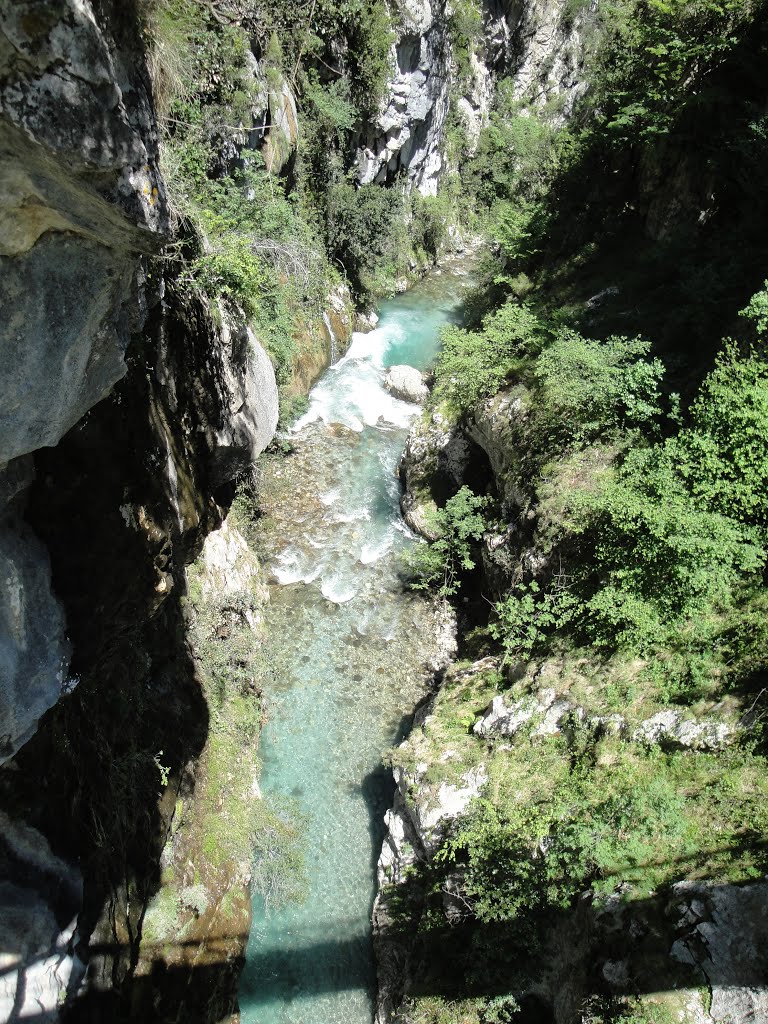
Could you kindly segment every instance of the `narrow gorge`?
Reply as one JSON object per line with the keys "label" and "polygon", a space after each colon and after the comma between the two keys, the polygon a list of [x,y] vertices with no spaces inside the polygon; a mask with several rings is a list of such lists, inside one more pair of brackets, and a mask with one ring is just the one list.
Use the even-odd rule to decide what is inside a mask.
{"label": "narrow gorge", "polygon": [[768,1020],[767,679],[768,451],[768,197],[761,174],[768,145],[768,9],[762,0],[278,0],[0,0],[0,1020],[79,1024],[758,1024]]}

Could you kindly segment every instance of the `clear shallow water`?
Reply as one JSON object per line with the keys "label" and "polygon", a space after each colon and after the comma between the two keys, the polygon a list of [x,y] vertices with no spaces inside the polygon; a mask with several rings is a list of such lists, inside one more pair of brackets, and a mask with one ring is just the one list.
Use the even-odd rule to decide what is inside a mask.
{"label": "clear shallow water", "polygon": [[267,800],[290,801],[300,811],[307,842],[308,897],[304,903],[266,912],[258,897],[239,995],[243,1024],[372,1024],[375,978],[369,925],[384,814],[392,798],[387,773],[380,767],[382,753],[397,740],[412,709],[424,692],[427,662],[436,654],[434,610],[425,599],[404,591],[398,573],[400,552],[413,541],[400,517],[397,465],[416,407],[390,397],[382,385],[387,367],[405,362],[424,370],[437,353],[439,328],[453,318],[460,305],[467,277],[446,273],[383,305],[379,325],[370,334],[356,334],[347,355],[330,368],[311,393],[309,411],[292,427],[295,454],[269,467],[263,489],[268,521],[265,543],[273,586],[267,615],[268,721],[261,736],[262,788]]}

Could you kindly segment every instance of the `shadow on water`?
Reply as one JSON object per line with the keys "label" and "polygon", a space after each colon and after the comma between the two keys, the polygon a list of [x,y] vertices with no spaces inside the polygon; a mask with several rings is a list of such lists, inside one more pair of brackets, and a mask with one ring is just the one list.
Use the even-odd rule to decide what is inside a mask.
{"label": "shadow on water", "polygon": [[[521,959],[504,964],[504,951],[520,950],[521,922],[484,924],[473,921],[420,934],[415,951],[417,968],[411,994],[460,998],[503,995],[513,991],[520,972]],[[325,934],[305,935],[301,941],[259,950],[253,957],[249,983],[240,991],[241,999],[255,1007],[278,1000],[291,1000],[291,987],[296,995],[351,992],[367,986],[369,979],[343,965],[356,962],[370,940],[355,920],[328,920],[326,934],[345,934],[345,939],[328,939]],[[670,930],[651,929],[642,942],[643,956],[626,975],[612,976],[610,986],[601,978],[586,976],[594,992],[615,996],[658,993],[701,984],[701,971],[669,959],[669,936],[681,935],[681,923],[670,922]],[[157,957],[145,977],[134,979],[135,994],[142,1003],[162,987],[173,989],[192,973],[196,991],[205,991],[206,984],[215,985],[232,939],[243,939],[241,935],[224,935],[207,943],[197,967],[176,967],[172,960],[201,954],[197,943],[174,942],[156,945]],[[768,971],[759,958],[737,955],[727,956],[712,963],[704,946],[699,959],[711,987],[767,989]],[[604,927],[605,908],[582,903],[575,909],[549,913],[545,919],[548,930],[574,923],[588,951],[590,939]],[[636,921],[657,920],[681,900],[661,895],[625,904],[623,912]],[[725,885],[706,887],[710,898],[742,898],[741,907],[748,907],[750,894],[755,893],[754,909],[758,911],[765,897],[764,882],[750,885]],[[105,1012],[114,1007],[115,993],[93,993],[88,1004],[96,1019],[105,1019]],[[468,949],[488,951],[485,971],[466,972],[463,961]],[[524,1021],[553,1019],[542,1001],[528,999]],[[768,941],[768,920],[746,918],[744,926],[752,929],[757,943]],[[614,932],[610,954],[616,959],[630,940],[627,928]],[[93,952],[115,957],[120,951],[117,944],[94,948]],[[323,965],[309,974],[297,971],[297,963]],[[47,1020],[46,1013],[26,1015],[24,1020]],[[535,950],[540,964],[543,950]],[[151,959],[152,946],[145,951]]]}
{"label": "shadow on water", "polygon": [[[396,785],[391,769],[382,763],[366,775],[359,786],[353,787],[353,791],[359,793],[364,799],[370,818],[372,887],[371,908],[377,891],[376,872],[382,845],[387,830],[384,819],[387,812],[392,806],[396,789]],[[391,740],[391,748],[396,748],[411,733],[415,713],[402,716]]]}

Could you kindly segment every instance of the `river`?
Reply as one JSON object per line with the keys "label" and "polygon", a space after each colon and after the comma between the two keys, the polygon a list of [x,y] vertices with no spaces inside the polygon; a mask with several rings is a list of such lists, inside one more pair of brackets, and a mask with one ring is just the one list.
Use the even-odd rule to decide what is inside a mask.
{"label": "river", "polygon": [[415,542],[400,517],[397,465],[417,407],[391,397],[382,385],[388,366],[407,363],[421,370],[431,365],[437,352],[440,327],[457,319],[468,278],[460,268],[429,277],[412,290],[382,304],[377,329],[355,335],[347,354],[328,369],[311,393],[308,411],[291,428],[293,455],[269,462],[262,485],[264,512],[263,547],[271,579],[271,602],[266,611],[265,689],[269,719],[261,735],[262,787],[265,799],[292,809],[306,841],[307,900],[267,910],[257,894],[254,899],[254,918],[239,995],[243,1024],[372,1024],[376,979],[370,929],[376,861],[383,836],[383,817],[392,797],[392,783],[381,765],[383,752],[402,736],[414,707],[426,690],[429,662],[438,655],[436,612],[430,601],[404,589],[400,566],[401,552]]}

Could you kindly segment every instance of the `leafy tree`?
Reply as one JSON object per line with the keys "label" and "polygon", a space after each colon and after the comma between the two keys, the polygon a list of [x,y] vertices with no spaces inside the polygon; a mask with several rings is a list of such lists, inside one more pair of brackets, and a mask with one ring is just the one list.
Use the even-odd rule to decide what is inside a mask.
{"label": "leafy tree", "polygon": [[591,442],[610,431],[649,426],[661,415],[659,384],[665,368],[659,359],[647,359],[651,344],[639,338],[612,337],[603,342],[585,339],[574,331],[565,329],[559,332],[553,343],[545,349],[537,360],[535,372],[538,419],[542,432],[562,444],[574,441],[581,444]]}
{"label": "leafy tree", "polygon": [[403,207],[403,198],[398,190],[379,187],[372,184],[359,187],[345,181],[334,185],[329,189],[327,199],[327,237],[329,254],[343,265],[358,294],[362,295],[374,289],[374,283],[378,276],[398,263],[405,249],[397,230]]}
{"label": "leafy tree", "polygon": [[643,0],[639,3],[622,0],[610,0],[601,7],[602,41],[595,68],[595,102],[599,122],[617,142],[624,143],[665,134],[690,96],[702,93],[712,69],[725,60],[738,44],[742,30],[749,25],[760,5],[759,0]]}
{"label": "leafy tree", "polygon": [[459,415],[468,411],[481,399],[496,392],[514,371],[523,368],[531,354],[536,352],[542,345],[547,333],[544,327],[528,306],[509,302],[484,318],[481,331],[470,331],[455,327],[445,328],[442,335],[442,346],[435,368],[434,400],[447,402]]}
{"label": "leafy tree", "polygon": [[461,575],[475,568],[474,547],[487,527],[482,511],[487,507],[488,499],[475,494],[465,485],[440,509],[433,513],[431,526],[440,536],[435,540],[412,548],[406,558],[406,564],[413,577],[412,588],[419,590],[435,590],[442,598],[454,595],[459,588]]}
{"label": "leafy tree", "polygon": [[753,321],[757,331],[761,334],[768,332],[768,280],[765,280],[763,288],[753,295],[745,308],[739,311],[739,315],[743,316]]}

